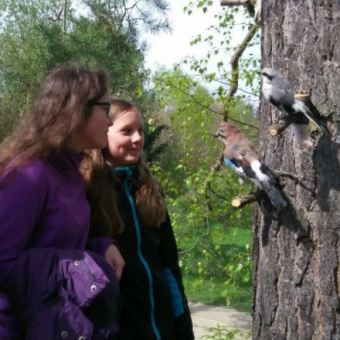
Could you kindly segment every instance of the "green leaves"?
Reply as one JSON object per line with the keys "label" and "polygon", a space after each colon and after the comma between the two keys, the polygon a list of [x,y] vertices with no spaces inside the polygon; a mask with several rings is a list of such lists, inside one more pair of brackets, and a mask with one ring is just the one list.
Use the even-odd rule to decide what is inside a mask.
{"label": "green leaves", "polygon": [[[251,237],[245,240],[240,236],[245,229],[251,236],[251,206],[235,211],[231,206],[231,199],[241,193],[237,176],[225,167],[219,172],[212,172],[211,168],[221,156],[222,145],[212,137],[222,119],[227,115],[230,120],[236,121],[245,134],[251,139],[256,137],[258,124],[255,110],[259,81],[256,71],[259,67],[259,57],[255,58],[251,53],[242,55],[238,68],[231,71],[230,65],[231,59],[241,44],[251,23],[249,16],[243,18],[236,7],[222,8],[216,19],[216,24],[211,26],[206,32],[197,32],[197,36],[190,41],[190,45],[206,44],[206,55],[200,59],[189,56],[174,67],[173,71],[165,70],[159,72],[154,79],[156,92],[163,106],[163,122],[170,127],[164,137],[168,146],[166,154],[159,160],[162,171],[157,174],[165,186],[168,206],[176,233],[180,250],[181,266],[188,280],[189,296],[205,299],[206,287],[213,285],[217,293],[212,292],[216,301],[218,298],[228,304],[238,300],[241,294],[246,309],[250,309],[251,246]],[[206,13],[213,4],[210,0],[191,1],[183,10],[191,16],[196,9]],[[236,95],[230,96],[230,89],[237,86],[239,81],[241,85]],[[254,45],[259,44],[259,34],[252,40]],[[182,66],[191,71],[190,76],[181,70]],[[244,186],[241,192],[246,192],[251,188]]]}
{"label": "green leaves", "polygon": [[[104,67],[111,75],[111,91],[113,97],[124,97],[134,101],[139,105],[142,112],[149,110],[152,106],[157,108],[157,101],[149,89],[142,90],[150,75],[143,67],[145,46],[139,39],[137,32],[140,22],[144,23],[151,31],[156,32],[160,30],[168,29],[166,14],[168,9],[163,0],[142,1],[146,5],[138,10],[135,5],[125,9],[125,2],[120,0],[110,3],[105,0],[86,0],[87,11],[77,12],[72,9],[72,0],[67,1],[66,21],[63,23],[62,0],[30,0],[26,1],[16,0],[2,0],[0,6],[4,14],[0,34],[0,90],[2,98],[0,105],[0,117],[5,126],[0,132],[0,140],[10,133],[21,115],[25,113],[32,103],[43,79],[48,71],[63,63],[75,63],[90,67]],[[150,133],[160,133],[152,126]],[[151,9],[155,10],[150,14]]]}

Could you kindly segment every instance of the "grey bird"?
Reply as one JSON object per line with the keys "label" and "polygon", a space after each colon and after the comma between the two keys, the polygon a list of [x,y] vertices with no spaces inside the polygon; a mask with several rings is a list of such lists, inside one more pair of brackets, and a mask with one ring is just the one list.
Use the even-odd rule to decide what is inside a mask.
{"label": "grey bird", "polygon": [[299,100],[294,98],[294,91],[292,86],[290,82],[285,78],[282,75],[278,70],[271,68],[264,68],[261,72],[263,82],[262,83],[262,92],[266,100],[268,101],[282,112],[293,116],[297,116],[302,114],[315,124],[320,130],[327,134],[329,133],[326,126],[319,118],[315,116],[303,102]]}
{"label": "grey bird", "polygon": [[279,211],[286,207],[287,203],[283,197],[280,191],[276,186],[277,184],[270,170],[264,162],[260,159],[258,154],[250,143],[237,128],[236,126],[228,122],[222,122],[218,130],[213,136],[224,143],[225,147],[223,154],[225,164],[235,171],[238,175],[251,181],[259,188],[265,191],[266,194],[274,207]]}

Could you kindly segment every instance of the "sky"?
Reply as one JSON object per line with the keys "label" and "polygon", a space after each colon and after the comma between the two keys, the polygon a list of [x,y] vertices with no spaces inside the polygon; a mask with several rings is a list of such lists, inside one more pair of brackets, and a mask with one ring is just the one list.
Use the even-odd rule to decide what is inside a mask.
{"label": "sky", "polygon": [[208,12],[204,14],[202,9],[194,9],[191,15],[189,15],[182,10],[189,1],[173,0],[170,3],[171,10],[169,14],[169,19],[173,29],[173,33],[164,33],[157,35],[146,35],[145,38],[150,48],[146,56],[146,67],[155,70],[161,65],[169,68],[189,55],[194,55],[196,58],[203,57],[206,51],[204,46],[200,44],[198,45],[190,46],[191,39],[201,33],[207,30],[207,28],[218,21],[213,16],[221,11],[220,0],[213,0],[213,5],[209,8]]}
{"label": "sky", "polygon": [[[164,33],[156,35],[147,34],[144,38],[149,46],[149,50],[145,57],[146,65],[153,73],[162,66],[171,69],[175,63],[181,62],[187,56],[193,56],[197,59],[201,59],[207,55],[208,47],[205,43],[201,43],[191,46],[190,41],[199,34],[209,33],[208,28],[213,25],[217,24],[219,19],[214,17],[221,13],[223,9],[220,4],[220,0],[213,0],[213,4],[205,14],[202,9],[194,8],[191,15],[184,13],[183,9],[189,2],[189,0],[173,0],[168,2],[170,3],[171,10],[168,16],[173,29],[173,33]],[[223,60],[226,65],[232,56],[221,53],[217,56],[212,58],[209,64],[209,71],[213,72],[217,71],[216,62]],[[241,30],[241,24],[233,34],[231,46],[238,46],[245,36],[246,32]],[[220,84],[216,82],[203,84],[212,91],[216,89]],[[182,63],[181,67],[187,74],[197,74],[197,72],[192,71]],[[253,48],[249,51],[257,56],[260,55],[259,48],[255,49]],[[214,41],[224,40],[222,36],[218,37],[214,31]],[[239,13],[239,22],[243,21],[243,16]],[[241,82],[240,87],[247,89],[245,85]],[[224,66],[229,68],[229,64]]]}

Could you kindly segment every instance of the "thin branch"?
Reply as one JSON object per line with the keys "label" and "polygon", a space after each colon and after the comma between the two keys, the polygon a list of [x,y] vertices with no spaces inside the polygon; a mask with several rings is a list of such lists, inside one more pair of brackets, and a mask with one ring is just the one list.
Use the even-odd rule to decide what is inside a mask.
{"label": "thin branch", "polygon": [[55,22],[58,21],[62,21],[61,16],[63,12],[64,8],[64,4],[63,4],[61,9],[57,15],[55,19],[51,17],[48,17],[48,19]]}
{"label": "thin branch", "polygon": [[237,209],[241,209],[245,206],[249,204],[253,203],[257,201],[262,197],[264,196],[264,191],[258,189],[256,192],[251,192],[246,195],[234,198],[232,201],[231,205],[235,208]]}
{"label": "thin branch", "polygon": [[249,0],[221,0],[220,4],[222,5],[220,6],[230,6],[245,5],[249,4]]}
{"label": "thin branch", "polygon": [[[203,104],[198,100],[195,97],[195,96],[185,91],[173,84],[170,84],[170,86],[171,86],[189,97],[193,100],[193,102],[205,109],[206,109],[216,114],[220,115],[224,117],[228,117],[225,113],[223,113],[216,111],[208,106]],[[254,126],[254,125],[243,122],[240,121],[233,118],[229,117],[230,120],[241,125],[242,125],[258,130],[258,127]]]}
{"label": "thin branch", "polygon": [[[245,90],[239,87],[238,86],[238,90],[245,93],[246,94],[259,98],[261,97],[259,95]],[[214,81],[221,84],[231,86],[231,84],[221,80],[218,78],[214,78],[213,81]],[[203,74],[192,74],[192,77],[201,78],[203,78],[204,80],[208,80],[206,78],[207,76]],[[182,75],[179,75],[174,77],[174,78],[179,79],[183,79],[187,78],[186,76]]]}
{"label": "thin branch", "polygon": [[67,24],[66,26],[67,10],[67,0],[63,0],[63,37],[67,36],[66,35],[66,30]]}
{"label": "thin branch", "polygon": [[314,181],[314,179],[310,179],[302,176],[300,176],[287,172],[276,170],[271,169],[271,171],[274,175],[276,177],[278,176],[289,177],[297,181],[298,183],[301,180]]}
{"label": "thin branch", "polygon": [[182,259],[186,259],[185,258],[190,252],[196,248],[196,245],[197,247],[199,243],[202,238],[206,238],[205,237],[210,235],[210,230],[207,231],[207,232],[199,236],[197,240],[196,241],[193,246],[183,251],[180,251],[177,253],[182,254],[183,254]]}
{"label": "thin branch", "polygon": [[211,186],[211,183],[209,182],[208,181],[207,186],[212,193],[219,198],[225,201],[227,201],[229,200],[225,197],[216,192]]}
{"label": "thin branch", "polygon": [[[224,156],[223,152],[220,156],[220,157],[216,162],[211,168],[211,171],[219,171],[222,166],[224,162]],[[210,184],[211,183],[207,184],[210,185]]]}
{"label": "thin branch", "polygon": [[[248,46],[252,39],[255,35],[259,28],[258,24],[254,24],[251,28],[241,44],[239,46],[235,52],[231,59],[232,76],[229,90],[227,94],[227,102],[226,104],[231,101],[238,89],[239,75],[239,71],[238,66],[239,60]],[[226,110],[225,111],[225,121],[229,120],[228,119],[228,114]]]}
{"label": "thin branch", "polygon": [[[245,93],[255,97],[259,98],[261,97],[257,94],[253,94],[255,93],[250,92],[238,87],[238,90]],[[231,83],[224,82],[220,80],[215,78],[214,81],[215,81],[224,85],[232,86],[231,85]]]}

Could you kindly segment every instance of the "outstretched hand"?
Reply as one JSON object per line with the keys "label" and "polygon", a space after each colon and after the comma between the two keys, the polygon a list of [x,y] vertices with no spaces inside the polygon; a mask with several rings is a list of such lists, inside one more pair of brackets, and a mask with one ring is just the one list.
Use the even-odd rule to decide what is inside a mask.
{"label": "outstretched hand", "polygon": [[122,275],[123,269],[125,265],[125,261],[121,255],[119,250],[116,245],[112,244],[107,248],[107,249],[105,253],[105,260],[112,266],[114,270],[118,280],[120,280]]}

